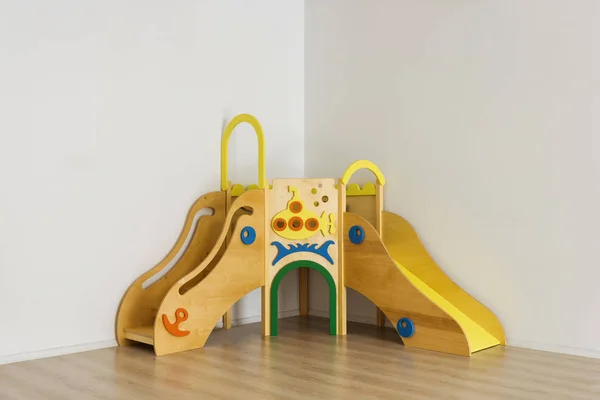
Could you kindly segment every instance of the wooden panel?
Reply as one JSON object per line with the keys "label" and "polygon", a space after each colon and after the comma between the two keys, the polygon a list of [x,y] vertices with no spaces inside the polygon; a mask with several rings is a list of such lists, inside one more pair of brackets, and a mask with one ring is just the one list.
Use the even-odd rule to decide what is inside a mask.
{"label": "wooden panel", "polygon": [[422,281],[440,295],[458,308],[471,319],[492,335],[502,344],[506,344],[506,339],[503,327],[497,317],[488,309],[472,297],[449,278],[434,261],[422,244],[416,232],[406,220],[395,214],[388,212],[383,212],[383,240],[391,256]]}
{"label": "wooden panel", "polygon": [[[270,290],[272,282],[276,274],[285,266],[295,261],[312,261],[324,267],[329,273],[335,283],[336,297],[338,288],[338,266],[337,262],[338,254],[338,192],[335,186],[335,180],[331,178],[321,179],[274,179],[272,188],[269,192],[266,223],[267,241],[265,265],[267,269],[267,289]],[[276,218],[282,218],[287,221],[296,216],[304,221],[314,218],[320,222],[317,230],[311,232],[304,226],[296,235],[288,229],[278,233],[272,228],[272,221]],[[331,261],[327,260],[323,255],[305,251],[297,252],[287,255],[273,265],[279,250],[273,243],[277,243],[286,248],[308,244],[320,248],[324,246]],[[301,212],[293,213],[289,207],[292,201],[302,203]],[[264,308],[269,308],[270,304],[267,297],[267,304]],[[335,321],[337,327],[337,315]]]}
{"label": "wooden panel", "polygon": [[[273,187],[270,191],[268,213],[267,218],[268,224],[266,228],[268,237],[266,255],[266,262],[270,272],[267,277],[270,282],[281,268],[294,261],[305,260],[313,261],[321,265],[328,270],[337,284],[338,276],[337,258],[338,252],[337,246],[338,214],[338,193],[333,179],[273,179]],[[309,216],[316,216],[321,219],[319,228],[312,236],[304,239],[287,239],[279,235],[272,229],[271,224],[272,219],[286,208],[293,195],[287,190],[290,186],[298,189],[297,194],[304,205],[303,213],[297,214],[302,217]],[[273,267],[272,264],[278,252],[277,248],[271,243],[276,241],[287,247],[291,244],[302,244],[307,243],[319,246],[330,240],[336,242],[328,247],[328,253],[333,261],[333,265],[318,254],[306,252],[299,252],[286,256]],[[333,231],[329,230],[329,215],[333,216]],[[326,228],[324,235],[321,231],[321,227]],[[321,220],[322,212],[325,212],[325,217]],[[324,197],[328,201],[323,201]]]}
{"label": "wooden panel", "polygon": [[[227,214],[230,210],[234,200],[232,197],[232,186],[230,181],[226,191],[227,192],[226,199],[226,210]],[[227,310],[227,312],[223,315],[222,320],[222,324],[224,329],[231,329],[232,321],[231,310]],[[226,243],[228,246],[232,233],[232,229],[230,229],[226,238]]]}
{"label": "wooden panel", "polygon": [[153,326],[149,325],[150,326],[146,326],[127,328],[124,329],[124,335],[127,339],[147,344],[152,345],[154,344],[153,337]]}
{"label": "wooden panel", "polygon": [[381,309],[377,308],[376,311],[376,325],[379,327],[384,327],[386,322],[385,315]]}
{"label": "wooden panel", "polygon": [[[268,218],[264,218],[263,225],[263,231],[265,234],[266,239],[264,240],[263,257],[262,264],[264,280],[261,290],[261,321],[262,335],[266,337],[270,335],[270,300],[271,280],[269,279],[271,266],[268,260],[269,254],[269,248],[271,247],[269,238],[271,226],[271,222]],[[271,191],[271,187],[265,188],[264,203],[265,216],[269,215]]]}
{"label": "wooden panel", "polygon": [[343,228],[344,224],[343,220],[346,209],[346,185],[344,185],[340,179],[338,186],[338,225],[340,228],[337,239],[338,245],[338,311],[338,335],[347,335],[347,293],[345,284],[344,263],[344,230]]}
{"label": "wooden panel", "polygon": [[231,329],[232,325],[232,318],[231,311],[229,308],[222,317],[222,322],[224,330],[225,329]]}
{"label": "wooden panel", "polygon": [[[191,332],[188,336],[176,337],[168,333],[158,317],[154,325],[154,347],[156,355],[160,355],[202,347],[218,321],[233,304],[246,294],[264,285],[264,201],[265,195],[263,190],[247,191],[237,198],[228,214],[225,225],[214,248],[204,261],[194,270],[178,281],[170,290],[161,304],[158,315],[174,315],[176,309],[183,308],[188,311],[189,317],[180,327]],[[227,236],[236,212],[243,208],[252,208],[253,214],[240,216],[234,229],[230,242],[217,265],[198,283],[182,295],[179,289],[189,281],[202,274],[204,269],[210,265],[211,259],[217,255]],[[251,227],[256,233],[255,240],[250,244],[244,244],[241,239],[241,232],[246,227]]]}
{"label": "wooden panel", "polygon": [[377,223],[376,214],[376,196],[358,196],[350,197],[346,196],[346,211],[359,215],[366,219],[370,223],[375,227]]}
{"label": "wooden panel", "polygon": [[262,336],[270,336],[270,282],[266,278],[264,284],[261,289],[261,330]]}
{"label": "wooden panel", "polygon": [[[415,334],[409,338],[402,338],[406,346],[426,349],[461,355],[471,355],[466,337],[457,323],[434,303],[430,301],[406,279],[388,253],[375,228],[363,218],[353,213],[344,213],[344,270],[346,286],[358,291],[368,298],[383,311],[394,327],[400,318],[407,317],[413,321],[416,327]],[[365,240],[360,244],[354,244],[349,240],[348,231],[354,225],[362,226],[365,233]]]}
{"label": "wooden panel", "polygon": [[[182,277],[198,266],[205,258],[213,247],[223,226],[226,214],[225,210],[226,192],[219,191],[209,193],[201,197],[193,204],[188,213],[182,230],[176,243],[165,257],[158,264],[135,280],[126,292],[120,304],[116,320],[116,335],[119,345],[126,345],[130,343],[125,336],[124,329],[130,327],[153,325],[158,308],[162,300],[171,287]],[[210,216],[203,216],[198,221],[192,237],[185,251],[179,260],[166,275],[145,289],[141,286],[144,282],[159,272],[175,258],[184,245],[193,227],[194,216],[201,210],[208,207],[214,209],[214,214]]]}
{"label": "wooden panel", "polygon": [[[375,186],[375,227],[380,238],[382,234],[382,223],[383,201],[384,200],[383,193],[383,185],[377,183]],[[377,326],[384,327],[386,320],[383,311],[377,308],[376,315]]]}

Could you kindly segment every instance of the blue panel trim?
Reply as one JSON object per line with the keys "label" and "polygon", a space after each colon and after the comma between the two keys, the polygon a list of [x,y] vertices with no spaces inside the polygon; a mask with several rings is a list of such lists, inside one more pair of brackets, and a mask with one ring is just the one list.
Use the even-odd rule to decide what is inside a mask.
{"label": "blue panel trim", "polygon": [[328,250],[329,246],[336,243],[332,240],[327,240],[329,241],[324,242],[321,246],[317,248],[317,244],[311,244],[307,243],[301,244],[288,244],[288,248],[276,240],[270,244],[276,246],[278,251],[276,256],[272,263],[273,266],[279,261],[286,256],[294,253],[303,252],[307,252],[316,254],[321,256],[327,260],[330,264],[334,264],[333,258],[329,255]]}

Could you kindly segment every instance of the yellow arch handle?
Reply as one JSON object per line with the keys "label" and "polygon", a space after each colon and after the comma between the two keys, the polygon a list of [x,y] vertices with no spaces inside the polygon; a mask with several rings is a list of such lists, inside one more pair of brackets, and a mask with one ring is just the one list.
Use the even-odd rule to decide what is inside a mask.
{"label": "yellow arch handle", "polygon": [[385,179],[380,169],[373,162],[366,160],[358,160],[351,164],[346,170],[344,174],[341,179],[341,182],[345,185],[347,185],[351,177],[357,170],[362,169],[367,169],[371,171],[375,176],[379,185],[385,185]]}
{"label": "yellow arch handle", "polygon": [[266,180],[265,163],[265,155],[264,146],[265,148],[264,134],[261,126],[257,119],[251,115],[247,114],[239,114],[231,120],[225,129],[222,140],[221,149],[221,190],[228,190],[228,143],[231,135],[235,127],[241,123],[246,122],[252,126],[257,136],[258,142],[258,189],[264,189]]}

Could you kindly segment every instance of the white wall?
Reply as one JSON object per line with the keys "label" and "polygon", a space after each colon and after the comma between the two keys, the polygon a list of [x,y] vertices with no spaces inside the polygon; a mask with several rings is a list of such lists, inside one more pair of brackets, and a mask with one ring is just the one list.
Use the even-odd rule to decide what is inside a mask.
{"label": "white wall", "polygon": [[[307,176],[339,176],[354,159],[369,158],[381,167],[387,179],[385,208],[406,217],[415,227],[432,255],[455,281],[498,314],[505,327],[510,344],[580,354],[600,356],[600,293],[597,289],[600,275],[600,90],[600,3],[595,0],[415,1],[307,0],[305,17],[306,145],[305,159]],[[374,318],[371,307],[364,313],[354,301],[348,312]],[[324,299],[312,298],[316,312],[327,306]]]}
{"label": "white wall", "polygon": [[[114,338],[114,317],[121,297],[130,283],[164,256],[177,238],[190,204],[203,193],[219,189],[220,137],[224,123],[239,112],[251,112],[262,122],[267,138],[268,176],[302,177],[304,158],[301,145],[290,152],[288,143],[303,142],[303,24],[304,2],[270,0],[238,1],[76,1],[13,0],[0,2],[0,282],[0,362],[26,356],[6,356],[74,345],[110,344]],[[241,127],[231,144],[233,182],[256,183],[256,141],[250,128]],[[233,318],[251,318],[260,316],[260,296],[254,293],[243,300]],[[297,309],[297,285],[288,280],[290,295],[282,300],[282,311]]]}

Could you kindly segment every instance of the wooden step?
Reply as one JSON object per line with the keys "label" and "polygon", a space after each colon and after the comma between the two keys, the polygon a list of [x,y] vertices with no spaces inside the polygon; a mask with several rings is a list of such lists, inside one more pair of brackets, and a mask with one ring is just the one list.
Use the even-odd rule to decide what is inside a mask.
{"label": "wooden step", "polygon": [[139,326],[141,327],[125,328],[124,331],[126,340],[127,339],[147,344],[152,345],[154,344],[153,333],[153,326]]}

